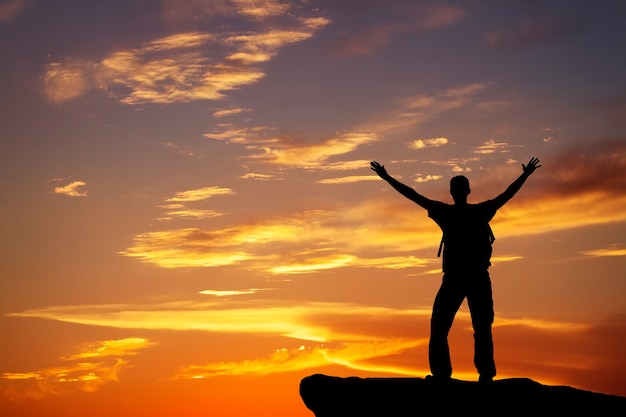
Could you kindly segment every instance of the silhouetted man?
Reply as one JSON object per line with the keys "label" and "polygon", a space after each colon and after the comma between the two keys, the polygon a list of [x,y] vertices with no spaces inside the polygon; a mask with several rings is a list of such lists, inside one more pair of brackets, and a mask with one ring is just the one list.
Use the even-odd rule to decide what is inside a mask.
{"label": "silhouetted man", "polygon": [[428,211],[428,215],[439,225],[443,232],[443,280],[434,302],[432,314],[429,348],[429,363],[434,380],[449,380],[452,372],[448,342],[447,338],[457,311],[465,298],[467,298],[474,332],[474,363],[479,374],[479,381],[491,381],[496,374],[493,350],[492,327],[494,316],[491,282],[488,271],[494,237],[488,224],[496,212],[518,192],[528,177],[540,166],[538,158],[532,158],[526,166],[522,164],[523,172],[504,192],[495,198],[478,204],[468,204],[467,198],[471,191],[468,179],[463,176],[455,176],[450,181],[450,193],[454,201],[452,205],[428,199],[389,175],[384,166],[375,161],[371,162],[371,169],[400,193]]}

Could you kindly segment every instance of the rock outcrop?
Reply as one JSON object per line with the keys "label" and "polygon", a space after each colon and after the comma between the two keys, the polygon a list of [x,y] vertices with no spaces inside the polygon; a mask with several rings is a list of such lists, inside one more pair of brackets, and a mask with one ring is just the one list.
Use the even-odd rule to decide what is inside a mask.
{"label": "rock outcrop", "polygon": [[362,378],[354,377],[344,378],[315,374],[302,379],[300,386],[300,394],[306,406],[318,417],[372,416],[383,417],[449,415],[460,413],[483,416],[560,415],[626,415],[626,397],[615,396],[582,390],[566,386],[547,386],[526,378],[519,378],[496,380],[491,383],[472,382],[453,379],[445,382],[419,378]]}

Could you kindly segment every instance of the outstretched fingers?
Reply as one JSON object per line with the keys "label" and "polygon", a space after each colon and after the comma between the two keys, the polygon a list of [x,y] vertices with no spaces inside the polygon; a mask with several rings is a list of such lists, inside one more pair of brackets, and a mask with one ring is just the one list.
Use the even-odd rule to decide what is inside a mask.
{"label": "outstretched fingers", "polygon": [[539,164],[540,159],[536,157],[532,157],[528,163],[528,165],[526,165],[522,164],[523,170],[531,175],[536,169],[542,167]]}

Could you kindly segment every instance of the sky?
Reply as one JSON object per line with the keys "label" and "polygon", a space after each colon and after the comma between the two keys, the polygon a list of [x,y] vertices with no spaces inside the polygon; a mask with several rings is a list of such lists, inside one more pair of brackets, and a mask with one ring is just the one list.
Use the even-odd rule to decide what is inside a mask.
{"label": "sky", "polygon": [[[495,304],[494,341],[498,378],[530,378],[538,382],[626,396],[626,53],[625,1],[367,0],[0,0],[0,272],[0,406],[6,416],[259,416],[312,416],[299,397],[299,380],[316,373],[346,377],[424,377],[429,374],[427,348],[431,307],[442,278],[438,249],[441,231],[423,209],[400,195],[368,168],[372,159],[384,164],[390,174],[429,198],[451,203],[448,179],[459,174],[470,178],[472,204],[495,197],[520,175],[530,157],[539,157],[542,165],[490,223],[496,237],[491,272]],[[474,380],[472,326],[464,303],[450,333],[454,378]]]}

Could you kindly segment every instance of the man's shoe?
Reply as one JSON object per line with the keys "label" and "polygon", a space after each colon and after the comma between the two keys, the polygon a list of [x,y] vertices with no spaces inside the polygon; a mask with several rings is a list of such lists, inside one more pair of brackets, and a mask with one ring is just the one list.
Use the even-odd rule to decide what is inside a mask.
{"label": "man's shoe", "polygon": [[436,383],[446,383],[451,381],[451,377],[447,376],[427,375],[425,379],[428,381],[430,381]]}

